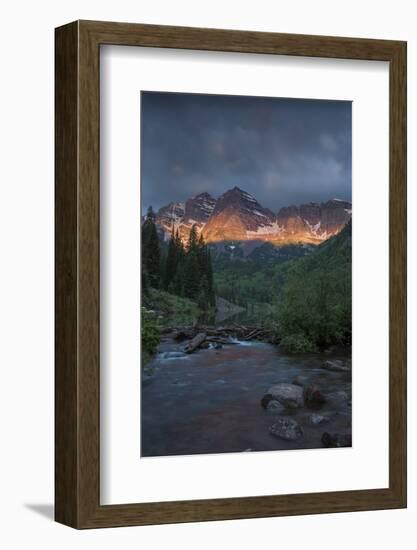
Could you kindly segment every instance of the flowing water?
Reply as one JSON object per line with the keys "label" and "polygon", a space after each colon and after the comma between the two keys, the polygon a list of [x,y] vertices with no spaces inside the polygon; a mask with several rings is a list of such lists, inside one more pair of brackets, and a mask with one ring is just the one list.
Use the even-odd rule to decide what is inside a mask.
{"label": "flowing water", "polygon": [[[275,345],[259,342],[242,342],[216,349],[199,350],[189,355],[182,353],[183,344],[179,344],[168,338],[159,347],[157,355],[150,366],[154,375],[142,379],[141,407],[142,411],[141,442],[141,456],[158,456],[209,453],[278,450],[322,447],[321,438],[323,432],[346,434],[351,431],[351,372],[333,372],[322,368],[324,361],[347,358],[334,355],[285,355]],[[317,411],[304,407],[296,410],[286,409],[278,414],[292,417],[302,426],[304,433],[300,439],[293,441],[279,439],[269,433],[269,429],[277,415],[263,409],[260,402],[271,386],[283,382],[290,383],[298,376],[304,377],[306,383],[315,383],[326,397],[326,403]],[[310,416],[315,413],[329,418],[326,423],[313,425]]]}

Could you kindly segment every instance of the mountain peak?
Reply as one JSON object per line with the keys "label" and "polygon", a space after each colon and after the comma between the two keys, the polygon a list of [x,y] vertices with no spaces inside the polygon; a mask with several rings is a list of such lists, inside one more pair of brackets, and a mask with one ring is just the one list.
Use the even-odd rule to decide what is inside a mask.
{"label": "mountain peak", "polygon": [[208,192],[203,192],[187,200],[185,204],[185,210],[183,219],[183,223],[187,226],[197,224],[201,229],[211,215],[215,207],[216,201]]}
{"label": "mountain peak", "polygon": [[207,192],[202,192],[192,197],[192,200],[203,198],[203,199],[207,198],[209,199],[213,199],[213,197]]}
{"label": "mountain peak", "polygon": [[262,207],[254,197],[237,186],[227,191],[218,198],[213,212],[203,230],[203,234],[207,242],[216,242],[224,240],[247,240],[251,238],[251,234],[266,226],[271,226],[275,221],[275,215],[269,210]]}
{"label": "mountain peak", "polygon": [[207,242],[236,241],[270,242],[278,246],[293,243],[308,243],[317,244],[340,232],[350,219],[352,212],[351,202],[340,199],[330,199],[323,203],[312,202],[284,207],[276,214],[264,207],[249,193],[236,185],[221,195],[218,199],[214,199],[208,192],[202,192],[189,199],[185,203],[171,203],[158,211],[156,222],[159,228],[163,231],[165,238],[169,240],[173,227],[178,228],[181,238],[186,240],[193,225],[197,226],[198,233],[202,233]]}
{"label": "mountain peak", "polygon": [[237,186],[236,184],[232,189],[225,193],[232,193],[251,199],[255,200],[253,196],[251,194]]}

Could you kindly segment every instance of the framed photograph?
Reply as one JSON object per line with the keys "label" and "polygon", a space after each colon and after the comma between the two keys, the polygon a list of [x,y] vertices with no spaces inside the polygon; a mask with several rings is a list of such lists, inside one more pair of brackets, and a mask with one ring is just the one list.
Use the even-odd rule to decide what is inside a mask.
{"label": "framed photograph", "polygon": [[84,21],[76,21],[56,30],[56,520],[76,529],[399,508],[406,507],[406,42]]}

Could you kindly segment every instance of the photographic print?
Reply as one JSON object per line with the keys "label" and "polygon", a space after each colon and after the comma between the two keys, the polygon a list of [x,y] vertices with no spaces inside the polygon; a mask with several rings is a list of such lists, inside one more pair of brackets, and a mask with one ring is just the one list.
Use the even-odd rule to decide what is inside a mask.
{"label": "photographic print", "polygon": [[340,101],[196,94],[145,91],[141,93],[141,203],[138,207],[141,227],[141,368],[141,457],[342,447],[352,446],[352,389],[351,385],[352,309],[352,128],[351,101]]}

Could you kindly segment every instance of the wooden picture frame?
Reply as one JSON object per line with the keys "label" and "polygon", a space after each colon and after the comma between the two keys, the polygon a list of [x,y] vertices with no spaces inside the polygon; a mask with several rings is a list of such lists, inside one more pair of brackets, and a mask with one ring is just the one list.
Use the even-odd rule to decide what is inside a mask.
{"label": "wooden picture frame", "polygon": [[[55,480],[56,486],[55,521],[77,528],[92,528],[277,516],[401,508],[406,507],[406,42],[253,32],[87,21],[77,21],[56,29],[56,323]],[[100,505],[99,490],[100,485],[99,448],[100,443],[99,264],[99,66],[100,46],[105,44],[298,56],[383,61],[389,62],[390,99],[389,160],[390,239],[389,244],[389,488],[318,493],[116,505]]]}

